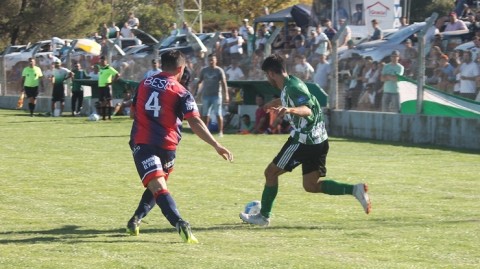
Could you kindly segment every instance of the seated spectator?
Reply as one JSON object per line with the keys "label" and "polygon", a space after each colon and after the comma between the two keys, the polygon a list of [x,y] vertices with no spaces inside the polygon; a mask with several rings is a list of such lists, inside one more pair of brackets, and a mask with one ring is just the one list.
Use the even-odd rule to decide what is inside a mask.
{"label": "seated spectator", "polygon": [[120,37],[120,29],[116,26],[115,22],[111,22],[111,26],[108,29],[108,38],[116,38]]}
{"label": "seated spectator", "polygon": [[458,19],[456,12],[450,12],[449,17],[449,21],[446,26],[444,30],[444,32],[462,30],[468,30],[468,29],[464,21]]}
{"label": "seated spectator", "polygon": [[467,18],[469,15],[473,15],[473,12],[468,4],[464,3],[466,4],[463,4],[463,9],[459,16],[460,19],[467,19]]}
{"label": "seated spectator", "polygon": [[132,95],[130,91],[126,90],[123,93],[123,100],[115,105],[114,111],[112,115],[113,116],[120,116],[118,115],[129,116],[130,114],[130,107],[132,103]]}
{"label": "seated spectator", "polygon": [[269,127],[269,115],[266,111],[264,107],[265,103],[264,96],[261,94],[257,94],[255,100],[258,107],[256,110],[255,115],[255,124],[254,126],[253,133],[258,134],[262,134],[266,132]]}
{"label": "seated spectator", "polygon": [[240,127],[238,131],[239,133],[244,134],[250,134],[254,130],[254,126],[251,121],[250,117],[248,114],[244,114],[241,118]]}

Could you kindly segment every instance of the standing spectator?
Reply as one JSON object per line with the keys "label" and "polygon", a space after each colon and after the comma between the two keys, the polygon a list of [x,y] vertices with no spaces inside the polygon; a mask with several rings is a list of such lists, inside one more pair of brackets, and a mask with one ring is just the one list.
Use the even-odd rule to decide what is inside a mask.
{"label": "standing spectator", "polygon": [[328,135],[325,126],[322,109],[317,100],[309,91],[306,85],[299,79],[287,73],[283,59],[279,54],[273,54],[266,58],[261,68],[267,75],[269,83],[281,93],[281,97],[266,104],[265,108],[276,111],[280,115],[285,115],[293,128],[288,139],[277,155],[267,166],[264,172],[265,180],[261,201],[261,213],[255,214],[240,213],[240,217],[244,222],[261,226],[269,226],[272,208],[278,192],[279,182],[279,176],[291,171],[302,164],[303,189],[310,193],[322,193],[330,195],[353,195],[361,204],[365,213],[369,214],[371,210],[371,205],[368,193],[368,186],[363,183],[354,185],[343,183],[333,180],[320,179],[326,176],[326,159],[329,147]]}
{"label": "standing spectator", "polygon": [[327,36],[330,41],[333,39],[337,32],[333,27],[331,20],[327,19],[326,18],[323,25],[325,29],[324,32],[326,36]]}
{"label": "standing spectator", "polygon": [[351,24],[354,25],[365,25],[365,23],[363,13],[363,4],[356,4],[355,7],[355,11],[352,16]]}
{"label": "standing spectator", "polygon": [[64,109],[65,101],[65,91],[64,82],[73,76],[73,72],[68,69],[61,66],[61,62],[59,60],[54,63],[53,75],[50,78],[53,85],[52,97],[51,106],[51,115],[54,116],[56,102],[60,102],[60,112],[58,116],[61,116]]}
{"label": "standing spectator", "polygon": [[177,146],[182,136],[181,132],[182,122],[185,118],[194,133],[204,141],[213,147],[218,154],[228,161],[233,161],[232,153],[215,140],[199,116],[197,105],[193,97],[179,82],[185,66],[185,56],[178,51],[173,50],[162,54],[161,61],[163,72],[140,82],[138,89],[133,101],[131,115],[134,119],[131,131],[129,144],[132,151],[135,164],[145,190],[134,214],[127,224],[127,233],[134,235],[139,235],[139,228],[142,218],[146,216],[156,203],[159,207],[162,213],[171,225],[176,228],[177,232],[185,243],[199,243],[191,231],[189,223],[183,219],[167,186],[167,181],[174,167]]}
{"label": "standing spectator", "polygon": [[258,134],[262,134],[266,132],[269,127],[270,120],[269,119],[269,115],[266,110],[264,106],[265,104],[264,96],[261,94],[257,94],[256,97],[255,101],[257,106],[258,106],[255,112],[255,122],[254,126],[253,133]]}
{"label": "standing spectator", "polygon": [[116,38],[120,37],[120,30],[118,26],[116,26],[115,22],[111,22],[111,26],[108,29],[108,38]]}
{"label": "standing spectator", "polygon": [[133,38],[134,36],[134,34],[132,32],[130,27],[127,22],[126,22],[120,30],[120,36],[123,38]]}
{"label": "standing spectator", "polygon": [[418,54],[418,50],[414,47],[413,47],[411,39],[407,39],[404,44],[405,48],[401,57],[400,64],[404,66],[405,70],[405,74],[409,76],[413,75],[413,73],[416,69],[416,65]]}
{"label": "standing spectator", "polygon": [[193,32],[191,27],[190,27],[186,21],[184,21],[182,25],[182,27],[179,31],[179,35],[180,34],[188,35],[186,34],[191,33]]}
{"label": "standing spectator", "polygon": [[78,79],[88,79],[90,78],[87,74],[85,70],[83,70],[80,63],[76,63],[75,62],[74,67],[72,70],[73,74],[72,89],[71,104],[72,116],[79,116],[82,109],[83,104],[83,100],[84,94],[82,84],[79,82],[75,80]]}
{"label": "standing spectator", "polygon": [[213,54],[208,55],[209,65],[201,70],[198,83],[197,83],[195,92],[197,97],[200,93],[202,97],[202,118],[208,127],[210,120],[210,116],[212,112],[217,116],[217,120],[219,131],[219,136],[223,138],[223,129],[222,96],[224,96],[225,103],[229,104],[229,97],[227,89],[226,77],[223,69],[217,65],[217,57]]}
{"label": "standing spectator", "polygon": [[296,55],[295,62],[294,71],[294,75],[298,77],[303,81],[311,81],[313,78],[314,72],[315,72],[313,67],[307,61],[305,55]]}
{"label": "standing spectator", "polygon": [[383,90],[382,103],[382,112],[390,111],[390,106],[392,112],[399,113],[399,103],[398,80],[398,75],[403,75],[404,71],[404,67],[399,63],[400,53],[396,50],[391,53],[391,62],[385,65],[382,70],[381,80],[384,82]]}
{"label": "standing spectator", "polygon": [[441,79],[438,85],[437,84],[438,89],[439,89],[448,93],[452,93],[452,88],[454,87],[455,77],[455,69],[449,62],[449,57],[446,55],[442,55],[439,60],[439,64],[440,76]]}
{"label": "standing spectator", "polygon": [[36,100],[39,93],[38,87],[41,86],[42,90],[44,88],[43,79],[43,74],[40,68],[36,66],[36,62],[34,58],[28,58],[29,65],[23,69],[22,74],[22,82],[21,86],[22,90],[25,94],[28,99],[28,105],[31,117],[33,117],[33,113],[35,109],[36,104]]}
{"label": "standing spectator", "polygon": [[265,30],[262,28],[261,28],[257,30],[257,34],[255,42],[255,49],[259,49],[264,50],[268,40],[267,36],[265,34]]}
{"label": "standing spectator", "polygon": [[170,36],[177,36],[179,34],[179,30],[177,29],[177,25],[175,22],[171,24]]}
{"label": "standing spectator", "polygon": [[232,35],[231,37],[226,39],[224,47],[224,51],[225,49],[227,53],[227,59],[229,60],[224,59],[223,65],[227,66],[231,63],[229,62],[235,60],[240,61],[243,53],[243,46],[244,40],[241,35],[240,37],[238,30],[234,29],[231,31]]}
{"label": "standing spectator", "polygon": [[468,29],[464,21],[458,19],[456,12],[450,12],[449,17],[449,21],[446,26],[444,30],[444,32],[462,30],[468,30]]}
{"label": "standing spectator", "polygon": [[249,32],[254,30],[253,29],[248,23],[249,23],[249,20],[245,18],[245,19],[242,20],[242,26],[239,27],[238,31],[239,35],[243,38],[244,43],[242,45],[244,51],[247,51],[247,42],[249,39]]}
{"label": "standing spectator", "polygon": [[127,22],[131,30],[132,29],[138,29],[138,28],[140,24],[139,20],[135,15],[133,12],[129,12],[129,17]]}
{"label": "standing spectator", "polygon": [[331,68],[330,63],[326,60],[326,56],[320,53],[319,58],[319,62],[316,67],[315,70],[314,78],[313,79],[315,83],[316,83],[324,90],[328,93],[329,87],[329,77],[331,72]]}
{"label": "standing spectator", "polygon": [[99,65],[96,64],[91,67],[91,71],[88,73],[88,77],[89,76],[91,80],[98,80],[99,76]]}
{"label": "standing spectator", "polygon": [[99,77],[98,81],[99,99],[101,111],[102,120],[106,120],[107,112],[108,114],[108,119],[111,120],[112,106],[112,89],[111,87],[112,83],[116,81],[120,77],[119,72],[108,64],[105,57],[101,57],[100,60]]}
{"label": "standing spectator", "polygon": [[[345,28],[345,29],[342,34],[342,35],[339,36],[338,41],[338,47],[348,46],[347,45],[349,40],[350,41],[352,38],[352,32],[351,28],[347,25]],[[346,24],[346,20],[344,19],[340,19],[339,22],[339,28]]]}
{"label": "standing spectator", "polygon": [[480,37],[478,36],[474,36],[472,40],[474,45],[474,47],[469,50],[472,52],[472,59],[475,60],[477,59],[480,54]]}
{"label": "standing spectator", "polygon": [[400,19],[400,23],[399,30],[405,28],[409,26],[409,24],[407,22],[407,18],[403,16]]}
{"label": "standing spectator", "polygon": [[460,80],[460,96],[470,99],[475,100],[477,87],[476,80],[480,74],[479,67],[476,62],[473,61],[472,56],[472,52],[467,50],[463,54],[463,61],[459,68]]}
{"label": "standing spectator", "polygon": [[315,53],[319,55],[322,54],[326,56],[330,54],[331,47],[331,43],[329,38],[328,37],[325,33],[320,25],[319,24],[316,28],[317,36],[315,42],[316,50],[315,48]]}
{"label": "standing spectator", "polygon": [[144,79],[146,79],[148,77],[153,76],[163,71],[160,69],[158,61],[156,59],[152,59],[151,61],[152,69],[148,70],[145,74],[143,78]]}
{"label": "standing spectator", "polygon": [[380,40],[383,39],[383,34],[382,30],[379,26],[379,22],[375,19],[374,18],[371,22],[373,29],[373,33],[371,37],[370,36],[370,41],[376,40]]}

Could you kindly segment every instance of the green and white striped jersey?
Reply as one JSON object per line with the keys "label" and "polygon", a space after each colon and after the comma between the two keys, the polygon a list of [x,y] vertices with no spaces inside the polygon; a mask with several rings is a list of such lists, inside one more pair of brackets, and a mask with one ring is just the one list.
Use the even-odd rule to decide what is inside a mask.
{"label": "green and white striped jersey", "polygon": [[285,119],[289,120],[290,124],[293,129],[289,135],[296,141],[300,143],[309,145],[312,144],[319,144],[328,139],[328,137],[324,121],[324,118],[320,104],[314,95],[310,93],[305,83],[295,76],[289,75],[284,82],[284,87],[281,92],[281,97],[282,106],[287,107],[297,107],[305,105],[312,110],[312,114],[307,117],[301,117],[289,114],[285,114]]}

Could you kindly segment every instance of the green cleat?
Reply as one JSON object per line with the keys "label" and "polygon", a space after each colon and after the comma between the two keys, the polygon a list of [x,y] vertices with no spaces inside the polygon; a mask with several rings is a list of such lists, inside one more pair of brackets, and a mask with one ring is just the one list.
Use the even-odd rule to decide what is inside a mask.
{"label": "green cleat", "polygon": [[189,223],[181,219],[177,222],[176,227],[177,231],[182,239],[185,243],[189,243],[194,244],[199,243],[195,236],[193,234],[190,227]]}
{"label": "green cleat", "polygon": [[139,234],[139,228],[141,220],[137,216],[133,216],[128,222],[127,224],[126,233],[133,236],[138,236]]}

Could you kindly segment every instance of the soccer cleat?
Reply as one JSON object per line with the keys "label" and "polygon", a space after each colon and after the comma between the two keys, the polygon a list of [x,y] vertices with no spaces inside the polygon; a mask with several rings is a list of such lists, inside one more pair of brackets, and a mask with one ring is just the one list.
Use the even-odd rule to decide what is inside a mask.
{"label": "soccer cleat", "polygon": [[138,216],[134,216],[128,221],[126,230],[127,234],[133,235],[134,236],[138,236],[139,234],[139,228],[141,221],[142,220],[137,217]]}
{"label": "soccer cleat", "polygon": [[176,223],[176,227],[177,231],[182,239],[185,243],[190,243],[194,244],[199,243],[199,242],[193,234],[189,223],[181,219]]}
{"label": "soccer cleat", "polygon": [[270,223],[270,219],[265,217],[260,213],[254,214],[247,214],[242,212],[242,213],[239,215],[241,219],[246,223],[262,226],[268,226]]}
{"label": "soccer cleat", "polygon": [[353,195],[361,204],[364,209],[365,213],[368,214],[371,212],[371,202],[367,193],[368,191],[368,185],[363,183],[358,184],[354,185],[353,190]]}

